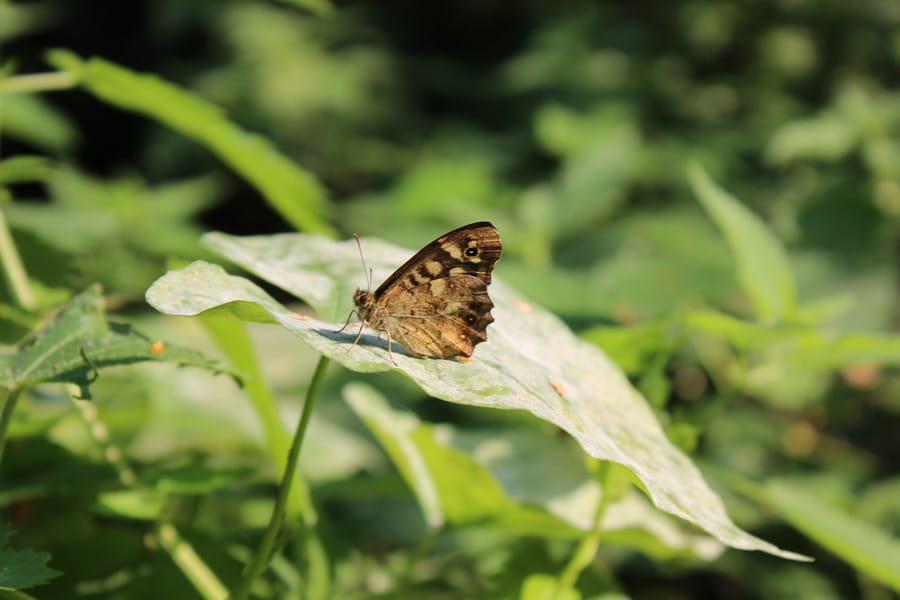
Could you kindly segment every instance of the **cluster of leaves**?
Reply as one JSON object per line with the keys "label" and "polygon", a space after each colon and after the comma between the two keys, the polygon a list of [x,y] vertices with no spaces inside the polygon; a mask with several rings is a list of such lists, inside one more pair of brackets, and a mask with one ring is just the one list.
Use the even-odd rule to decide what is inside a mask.
{"label": "cluster of leaves", "polygon": [[[859,4],[774,0],[752,7],[706,0],[643,4],[646,14],[610,4],[402,6],[356,4],[336,10],[322,0],[204,5],[159,2],[137,38],[169,42],[198,32],[229,59],[207,56],[188,67],[159,55],[147,69],[145,55],[82,56],[90,47],[48,51],[40,30],[57,31],[69,8],[54,0],[0,4],[0,40],[21,63],[0,66],[0,134],[15,155],[0,158],[0,343],[9,344],[0,356],[0,458],[0,589],[37,589],[48,596],[100,593],[123,597],[259,596],[576,598],[657,595],[662,582],[680,596],[724,579],[747,595],[841,597],[900,590],[897,418],[896,254],[900,199],[900,95],[888,86],[900,68],[899,17],[891,0]],[[355,246],[327,239],[357,231],[416,247],[449,228],[488,218],[500,228],[505,252],[491,288],[497,320],[471,363],[421,361],[398,354],[396,369],[374,337],[347,352],[353,337],[335,333],[362,278]],[[203,216],[231,232],[251,229],[265,210],[306,235],[201,238]],[[257,285],[207,262],[221,256],[307,303],[289,309]],[[363,248],[378,278],[402,262],[409,251],[366,238]],[[728,546],[802,559],[736,527],[694,463],[700,464],[740,525],[779,545],[818,559],[810,565],[758,553],[721,552]],[[98,38],[111,36],[114,16],[95,15]],[[152,307],[171,315],[203,315],[174,323],[148,311],[143,291]],[[104,303],[126,313],[127,327],[108,320]],[[288,432],[299,419],[300,467]],[[76,97],[104,115],[98,127]],[[163,371],[159,361],[206,368]],[[348,368],[324,375],[327,358]],[[36,53],[53,71],[37,74]],[[280,480],[279,501],[272,511],[273,482]],[[199,354],[224,353],[229,365]],[[297,396],[308,396],[298,420]]]}

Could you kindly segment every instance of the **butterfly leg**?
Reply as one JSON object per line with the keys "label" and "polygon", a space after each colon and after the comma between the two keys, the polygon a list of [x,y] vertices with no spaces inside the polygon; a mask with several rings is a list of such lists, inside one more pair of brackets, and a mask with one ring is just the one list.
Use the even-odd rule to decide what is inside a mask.
{"label": "butterfly leg", "polygon": [[393,356],[391,348],[392,346],[392,340],[391,335],[389,330],[386,330],[387,336],[388,352],[390,360],[394,366],[398,366]]}
{"label": "butterfly leg", "polygon": [[351,318],[352,318],[356,311],[352,310],[351,310],[345,323],[340,329],[336,331],[336,333],[340,333],[342,332],[349,326]]}
{"label": "butterfly leg", "polygon": [[[361,320],[359,329],[355,338],[351,345],[348,347],[347,352],[348,353],[357,345],[360,339],[365,326],[365,322]],[[347,326],[345,323],[345,327]],[[349,324],[349,319],[348,322]]]}

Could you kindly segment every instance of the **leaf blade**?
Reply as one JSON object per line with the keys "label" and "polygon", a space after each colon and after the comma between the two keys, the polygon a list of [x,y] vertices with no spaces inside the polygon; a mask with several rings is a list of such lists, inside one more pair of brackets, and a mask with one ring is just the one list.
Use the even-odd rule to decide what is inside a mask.
{"label": "leaf blade", "polygon": [[[524,410],[569,432],[589,455],[623,464],[638,476],[656,506],[698,525],[723,542],[735,548],[761,550],[792,559],[805,558],[780,549],[739,529],[728,517],[718,496],[710,489],[692,462],[669,442],[648,405],[615,364],[596,347],[577,338],[557,317],[529,303],[497,279],[491,284],[495,321],[488,330],[489,342],[479,345],[470,361],[422,360],[410,357],[394,346],[395,367],[387,355],[386,342],[368,334],[348,352],[356,333],[337,332],[341,325],[295,315],[247,280],[227,275],[223,269],[207,263],[193,263],[188,268],[165,275],[147,291],[148,302],[164,313],[188,315],[220,307],[254,304],[317,350],[359,373],[396,369],[415,381],[428,394],[451,402],[486,407]],[[337,314],[350,306],[353,283],[360,278],[357,250],[353,241],[332,242],[316,236],[286,235],[239,238],[217,234],[205,237],[208,244],[257,275],[309,301],[320,313]],[[384,276],[411,253],[377,240],[364,240],[368,261],[377,276]]]}
{"label": "leaf blade", "polygon": [[780,320],[790,315],[796,304],[796,292],[793,273],[784,248],[760,218],[751,212],[734,197],[716,184],[698,165],[692,165],[688,171],[689,181],[698,200],[727,239],[735,259],[739,283],[753,303],[757,317],[768,322]]}

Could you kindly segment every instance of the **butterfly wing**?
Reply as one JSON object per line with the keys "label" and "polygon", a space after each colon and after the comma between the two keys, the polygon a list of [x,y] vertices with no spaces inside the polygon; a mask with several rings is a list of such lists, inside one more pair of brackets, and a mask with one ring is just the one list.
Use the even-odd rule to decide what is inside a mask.
{"label": "butterfly wing", "polygon": [[487,339],[486,326],[494,321],[490,311],[494,307],[487,291],[493,268],[501,254],[502,248],[498,231],[489,222],[478,222],[451,231],[429,244],[393,273],[374,293],[375,308],[382,327],[411,354],[439,358],[471,355],[475,345]]}

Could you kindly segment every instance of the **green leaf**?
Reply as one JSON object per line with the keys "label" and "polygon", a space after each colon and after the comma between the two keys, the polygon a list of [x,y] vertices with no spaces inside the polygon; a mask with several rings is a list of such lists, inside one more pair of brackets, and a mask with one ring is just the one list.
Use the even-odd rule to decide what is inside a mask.
{"label": "green leaf", "polygon": [[578,590],[569,587],[561,588],[561,583],[554,576],[539,573],[528,576],[524,582],[519,596],[520,600],[581,600],[582,596]]}
{"label": "green leaf", "polygon": [[48,553],[29,550],[15,551],[8,547],[9,529],[4,525],[0,523],[0,589],[26,589],[40,585],[62,574],[46,565],[50,558]]}
{"label": "green leaf", "polygon": [[166,498],[155,490],[134,489],[102,493],[96,502],[102,509],[114,515],[130,519],[145,521],[151,521],[160,518],[166,506]]}
{"label": "green leaf", "polygon": [[322,16],[331,16],[334,12],[334,6],[327,0],[280,0],[281,2],[299,7],[308,10],[313,13]]}
{"label": "green leaf", "polygon": [[581,334],[582,338],[595,344],[601,348],[628,374],[635,375],[645,372],[649,363],[656,357],[661,355],[667,357],[674,352],[680,335],[677,327],[669,320],[647,322],[629,326],[600,326],[589,329]]}
{"label": "green leaf", "polygon": [[[385,341],[367,334],[354,346],[355,331],[338,332],[344,316],[350,312],[352,291],[362,278],[355,241],[334,242],[316,235],[282,235],[241,238],[212,233],[204,238],[209,245],[257,275],[306,300],[330,322],[304,317],[288,310],[247,279],[228,275],[221,267],[198,261],[162,277],[147,291],[147,302],[166,314],[188,316],[224,307],[259,318],[263,313],[297,335],[315,349],[355,371],[370,372],[394,369],[408,376],[432,396],[452,402],[485,407],[526,410],[570,433],[589,455],[622,464],[634,472],[657,507],[696,524],[721,541],[735,548],[761,550],[797,560],[804,557],[782,550],[739,529],[730,521],[718,496],[709,487],[691,461],[669,442],[646,402],[630,384],[621,370],[596,347],[577,338],[557,317],[526,301],[496,277],[491,286],[495,321],[488,330],[489,342],[479,345],[471,361],[417,359],[406,355],[396,344],[393,351],[396,367],[389,358]],[[412,253],[372,238],[362,243],[376,279],[385,277]]]}
{"label": "green leaf", "polygon": [[171,346],[150,339],[127,326],[106,321],[103,308],[103,299],[98,286],[92,286],[71,300],[50,323],[21,342],[12,353],[0,356],[0,386],[9,389],[16,389],[47,382],[64,382],[79,385],[83,397],[89,397],[88,386],[97,377],[97,368],[146,361],[162,361],[202,367],[224,373],[228,368],[223,362],[207,359],[193,350]]}
{"label": "green leaf", "polygon": [[785,480],[776,480],[765,485],[765,496],[780,512],[786,520],[808,536],[861,571],[900,593],[900,539],[890,536],[882,529],[839,510],[821,501],[819,495],[807,491],[797,485]]}
{"label": "green leaf", "polygon": [[833,369],[861,363],[867,363],[885,365],[900,365],[900,336],[894,335],[862,334],[849,334],[833,339],[827,339],[817,333],[810,332],[797,350],[794,359],[800,364],[813,368]]}
{"label": "green leaf", "polygon": [[457,525],[474,524],[489,525],[524,535],[559,536],[576,537],[578,530],[539,508],[517,503],[511,499],[491,472],[466,453],[451,446],[446,440],[450,432],[447,427],[433,427],[422,423],[411,413],[393,410],[373,388],[359,384],[350,384],[344,390],[345,399],[378,439],[414,492],[430,527],[439,528],[446,522]]}
{"label": "green leaf", "polygon": [[715,184],[699,166],[693,164],[689,170],[689,180],[697,198],[728,240],[736,262],[739,282],[753,304],[757,317],[765,323],[784,319],[795,309],[796,293],[793,273],[784,248],[760,218],[743,206],[737,199]]}
{"label": "green leaf", "polygon": [[772,165],[783,166],[799,161],[816,160],[827,162],[834,162],[842,158],[855,149],[859,142],[859,133],[853,123],[839,114],[826,113],[816,117],[792,121],[782,124],[772,135],[765,150],[765,159]]}
{"label": "green leaf", "polygon": [[2,104],[3,136],[24,141],[29,144],[50,152],[60,153],[71,149],[78,141],[78,132],[65,116],[40,96],[26,94],[0,93],[0,104]]}
{"label": "green leaf", "polygon": [[44,181],[52,172],[46,158],[41,156],[19,155],[0,161],[0,185],[5,185],[16,183],[40,181]]}
{"label": "green leaf", "polygon": [[655,509],[644,496],[636,492],[630,482],[630,472],[620,467],[623,489],[621,495],[605,486],[603,490],[585,468],[583,459],[568,442],[557,436],[547,436],[536,430],[515,429],[466,431],[444,424],[428,426],[411,413],[394,409],[371,387],[357,383],[345,386],[344,397],[381,443],[416,496],[430,526],[437,527],[446,522],[457,525],[471,523],[489,524],[513,533],[579,538],[592,529],[602,493],[613,493],[612,501],[604,512],[601,527],[604,543],[636,549],[661,560],[677,557],[690,557],[711,560],[721,553],[722,545],[707,536],[684,530],[683,522]]}
{"label": "green leaf", "polygon": [[301,230],[328,233],[333,231],[324,220],[327,207],[324,190],[314,176],[291,161],[266,138],[246,132],[227,119],[219,107],[154,75],[137,73],[99,58],[83,59],[67,51],[50,52],[48,59],[52,64],[73,74],[86,89],[101,99],[123,109],[142,114],[157,120],[209,149],[260,191],[272,206],[290,223]]}

